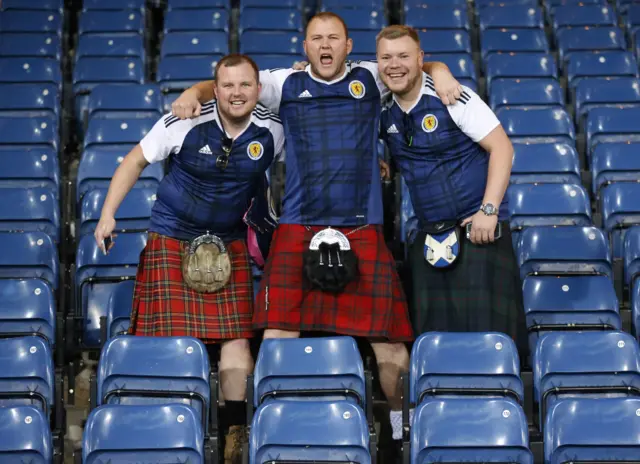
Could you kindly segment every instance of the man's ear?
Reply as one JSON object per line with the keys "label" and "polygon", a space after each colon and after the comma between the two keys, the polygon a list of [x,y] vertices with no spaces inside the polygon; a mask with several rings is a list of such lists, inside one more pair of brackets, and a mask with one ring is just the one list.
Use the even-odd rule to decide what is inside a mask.
{"label": "man's ear", "polygon": [[351,38],[347,38],[347,55],[348,55],[352,52],[353,46],[353,41]]}

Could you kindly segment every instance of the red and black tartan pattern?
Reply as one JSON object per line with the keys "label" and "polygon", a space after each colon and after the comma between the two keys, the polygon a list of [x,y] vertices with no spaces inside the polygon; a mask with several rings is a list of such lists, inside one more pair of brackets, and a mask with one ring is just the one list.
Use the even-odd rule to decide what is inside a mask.
{"label": "red and black tartan pattern", "polygon": [[252,323],[253,305],[253,289],[252,276],[246,244],[243,240],[235,240],[226,246],[230,255],[232,269],[229,283],[218,292],[205,294],[189,288],[183,281],[181,261],[182,252],[188,245],[188,241],[182,241],[154,233],[149,233],[146,247],[141,253],[136,280],[129,334],[145,336],[192,336],[200,339],[205,343],[215,343],[221,340],[253,337]]}
{"label": "red and black tartan pattern", "polygon": [[[264,275],[256,301],[253,322],[256,329],[264,328],[297,331],[321,331],[397,342],[410,341],[414,338],[405,297],[392,256],[385,244],[381,228],[376,226],[366,227],[348,236],[352,249],[358,257],[359,276],[348,285],[342,293],[336,295],[311,288],[303,273],[303,253],[308,248],[311,238],[324,227],[312,227],[310,231],[301,225],[280,224],[275,232]],[[346,234],[355,228],[335,228]]]}

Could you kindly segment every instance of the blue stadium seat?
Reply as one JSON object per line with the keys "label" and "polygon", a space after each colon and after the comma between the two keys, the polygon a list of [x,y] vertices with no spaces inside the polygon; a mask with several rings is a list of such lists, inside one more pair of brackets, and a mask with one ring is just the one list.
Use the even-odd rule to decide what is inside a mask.
{"label": "blue stadium seat", "polygon": [[[84,194],[91,190],[97,188],[108,188],[112,177],[115,171],[128,151],[133,147],[133,145],[125,149],[119,146],[113,147],[105,147],[95,146],[83,152],[78,169],[76,191],[76,201],[78,205]],[[164,171],[162,163],[155,163],[148,166],[142,173],[135,187],[139,187],[157,189],[158,186],[164,175]]]}
{"label": "blue stadium seat", "polygon": [[179,92],[187,88],[200,81],[206,80],[210,80],[214,78],[215,68],[222,55],[217,56],[169,56],[162,58],[159,64],[157,74],[157,80],[161,88],[165,92]]}
{"label": "blue stadium seat", "polygon": [[300,10],[296,9],[291,9],[287,10],[283,9],[257,8],[244,8],[239,19],[238,31],[241,35],[243,31],[254,30],[265,30],[288,31],[302,32],[303,26],[303,20]]}
{"label": "blue stadium seat", "polygon": [[62,84],[62,77],[60,69],[60,64],[57,60],[50,58],[28,58],[10,57],[8,58],[0,58],[0,83],[34,83],[53,84],[60,88]]}
{"label": "blue stadium seat", "polygon": [[380,7],[384,6],[384,0],[355,0],[346,4],[340,0],[320,0],[319,3],[322,10],[327,9],[341,8],[346,9],[363,9],[376,7]]}
{"label": "blue stadium seat", "polygon": [[145,0],[110,0],[108,3],[101,0],[83,0],[83,9],[86,10],[143,10],[145,7]]}
{"label": "blue stadium seat", "polygon": [[[376,42],[375,38],[377,34],[377,31],[368,31],[360,30],[358,31],[348,32],[353,41],[353,48],[352,52],[349,56],[350,59],[355,60],[360,59],[375,60],[376,52]],[[450,30],[445,32],[451,32]]]}
{"label": "blue stadium seat", "polygon": [[617,18],[614,10],[606,5],[586,4],[588,5],[573,4],[575,5],[564,5],[554,8],[552,24],[555,32],[562,28],[571,27],[582,27],[587,26],[591,27],[616,26]]}
{"label": "blue stadium seat", "polygon": [[566,73],[570,87],[574,87],[580,79],[590,77],[638,77],[638,63],[632,52],[626,51],[604,51],[602,52],[575,52],[571,54],[567,61]]}
{"label": "blue stadium seat", "polygon": [[629,36],[634,36],[639,29],[640,23],[640,7],[636,4],[630,4],[626,16],[625,24],[629,32]]}
{"label": "blue stadium seat", "polygon": [[522,280],[531,274],[560,276],[565,275],[603,275],[612,277],[612,263],[609,248],[604,235],[601,230],[595,227],[582,227],[578,226],[554,227],[542,226],[540,227],[527,227],[522,233],[517,249],[517,256]]}
{"label": "blue stadium seat", "polygon": [[548,41],[543,30],[539,29],[490,29],[482,32],[480,37],[482,58],[486,58],[487,54],[498,52],[514,52],[518,53],[527,52],[531,52],[548,53],[550,49]]}
{"label": "blue stadium seat", "polygon": [[426,8],[447,6],[454,5],[466,5],[467,4],[466,0],[404,0],[404,8]]}
{"label": "blue stadium seat", "polygon": [[0,187],[18,187],[29,188],[36,187],[48,189],[53,194],[55,198],[59,198],[60,190],[60,169],[56,153],[52,150],[33,149],[0,150]]}
{"label": "blue stadium seat", "polygon": [[624,274],[625,282],[629,287],[631,289],[633,285],[638,283],[638,279],[640,276],[640,227],[636,226],[632,226],[627,232],[624,243]]}
{"label": "blue stadium seat", "polygon": [[[149,224],[149,220],[151,216],[151,211],[156,198],[156,190],[147,188],[134,188],[127,194],[116,213],[117,229],[130,231],[147,231]],[[107,193],[107,189],[102,188],[89,190],[82,198],[80,209],[79,228],[78,228],[80,236],[93,234],[100,218],[102,209]]]}
{"label": "blue stadium seat", "polygon": [[473,59],[470,54],[436,54],[438,55],[425,54],[424,61],[439,61],[445,63],[449,68],[451,72],[460,83],[469,87],[477,93],[477,87],[478,77]]}
{"label": "blue stadium seat", "polygon": [[302,460],[308,462],[327,462],[338,459],[365,464],[372,464],[368,423],[362,410],[357,406],[347,402],[315,401],[304,402],[288,401],[277,401],[262,405],[256,412],[252,422],[249,440],[249,463],[262,463],[277,460],[285,462],[294,462]]}
{"label": "blue stadium seat", "polygon": [[93,236],[87,235],[80,238],[77,249],[76,260],[75,290],[76,296],[76,315],[82,319],[82,339],[83,345],[89,348],[96,348],[101,346],[100,322],[102,317],[106,317],[106,306],[111,294],[118,282],[126,278],[134,279],[140,255],[146,244],[146,233],[119,233],[114,241],[115,245],[106,256],[98,247]]}
{"label": "blue stadium seat", "polygon": [[51,433],[48,422],[42,412],[31,406],[20,406],[16,407],[0,407],[0,459],[4,462],[28,462],[32,464],[50,464],[53,460],[53,450]]}
{"label": "blue stadium seat", "polygon": [[5,116],[48,116],[59,117],[60,109],[60,94],[57,87],[52,84],[0,84],[0,115]]}
{"label": "blue stadium seat", "polygon": [[582,121],[589,110],[595,107],[605,107],[640,106],[640,79],[636,78],[618,77],[620,78],[587,78],[579,80],[576,86],[575,93],[576,119]]}
{"label": "blue stadium seat", "polygon": [[121,34],[106,33],[104,34],[86,34],[79,37],[75,55],[76,60],[87,57],[134,57],[139,58],[144,62],[146,58],[144,46],[143,37],[137,33]]}
{"label": "blue stadium seat", "polygon": [[558,69],[553,55],[542,53],[521,53],[499,54],[495,53],[488,56],[485,61],[487,84],[489,88],[493,80],[497,78],[558,78]]}
{"label": "blue stadium seat", "polygon": [[461,462],[508,462],[516,464],[533,464],[533,456],[529,448],[528,428],[525,413],[518,403],[510,399],[449,398],[441,400],[434,400],[423,403],[416,408],[411,433],[411,463]]}
{"label": "blue stadium seat", "polygon": [[505,334],[495,333],[458,333],[428,332],[419,336],[413,346],[411,354],[409,395],[411,404],[416,405],[436,399],[440,396],[508,396],[520,403],[524,403],[524,388],[520,376],[520,361],[514,341]]}
{"label": "blue stadium seat", "polygon": [[[428,30],[426,31],[418,31],[419,36],[422,48],[425,53],[433,54],[440,53],[472,53],[470,34],[464,30]],[[373,45],[375,46],[375,41]]]}
{"label": "blue stadium seat", "polygon": [[130,317],[132,309],[132,303],[135,284],[134,280],[127,280],[116,285],[108,301],[106,310],[107,314],[106,319],[106,325],[101,327],[104,333],[102,338],[105,342],[117,336],[122,335],[127,333],[130,325]]}
{"label": "blue stadium seat", "polygon": [[59,142],[58,125],[56,119],[44,116],[24,117],[20,117],[0,116],[0,145],[12,146],[13,149],[20,145],[21,148],[47,146],[56,149],[59,147]]}
{"label": "blue stadium seat", "polygon": [[60,240],[60,211],[57,199],[49,189],[41,188],[8,187],[1,190],[3,200],[0,204],[0,231],[9,232],[39,231],[48,234],[57,244]]}
{"label": "blue stadium seat", "polygon": [[78,21],[78,35],[101,33],[137,33],[143,36],[145,27],[144,15],[141,12],[132,10],[117,10],[109,11],[92,10],[81,12]]}
{"label": "blue stadium seat", "polygon": [[564,107],[564,92],[557,80],[552,78],[540,78],[538,79],[497,79],[492,84],[489,99],[489,104],[494,111],[503,106],[535,106],[558,107]]}
{"label": "blue stadium seat", "polygon": [[207,9],[187,10],[175,9],[166,11],[164,23],[164,33],[186,31],[220,31],[229,32],[229,14],[227,10],[223,9]]}
{"label": "blue stadium seat", "polygon": [[529,335],[529,342],[530,352],[533,353],[540,337],[552,331],[591,330],[622,330],[622,324],[619,312],[619,303],[612,280],[606,276],[539,276],[531,275],[524,279],[523,288],[523,301]]}
{"label": "blue stadium seat", "polygon": [[162,96],[159,86],[155,84],[133,84],[129,85],[115,84],[103,84],[95,87],[88,98],[85,121],[94,118],[99,119],[146,118],[153,118],[158,119],[164,115],[161,102]]}
{"label": "blue stadium seat", "polygon": [[627,50],[626,40],[623,31],[617,27],[583,27],[581,28],[565,28],[558,31],[556,37],[559,54],[559,59],[561,63],[573,52],[595,51],[616,50]]}
{"label": "blue stadium seat", "polygon": [[404,24],[419,29],[461,29],[470,30],[470,25],[466,5],[451,4],[446,6],[436,6],[427,8],[411,7],[405,7],[404,14]]}
{"label": "blue stadium seat", "polygon": [[640,133],[640,129],[636,123],[638,117],[640,117],[640,108],[636,107],[629,108],[595,108],[590,111],[587,117],[586,127],[585,131],[586,135],[586,151],[588,158],[596,145],[601,143],[616,142],[636,142]]}
{"label": "blue stadium seat", "polygon": [[[95,409],[88,416],[83,434],[82,457],[83,464],[99,464],[109,462],[166,462],[183,463],[189,462],[198,463],[204,462],[204,444],[202,427],[195,411],[190,407],[178,404],[170,405],[140,406],[126,406],[110,405]],[[114,428],[114,423],[119,425]]]}
{"label": "blue stadium seat", "polygon": [[136,146],[151,129],[158,120],[150,118],[139,118],[130,117],[119,119],[102,119],[92,118],[89,122],[84,141],[85,150],[93,145],[103,145],[122,146],[123,150],[122,155],[126,155],[129,150],[125,151],[125,147]]}
{"label": "blue stadium seat", "polygon": [[6,33],[4,32],[0,34],[0,56],[12,57],[35,57],[52,58],[60,61],[62,54],[62,46],[59,36],[51,33]]}
{"label": "blue stadium seat", "polygon": [[[491,8],[501,6],[525,5],[530,6],[539,6],[539,2],[536,0],[478,0],[474,3],[476,4],[476,9],[478,12],[483,9],[487,8]],[[433,0],[426,0],[431,1]]]}
{"label": "blue stadium seat", "polygon": [[168,0],[167,5],[169,10],[188,9],[218,8],[226,9],[230,9],[230,0]]}
{"label": "blue stadium seat", "polygon": [[481,31],[482,30],[493,28],[499,29],[504,28],[529,28],[544,29],[544,18],[542,10],[538,7],[527,5],[512,5],[506,4],[503,6],[495,6],[483,8],[477,11]]}
{"label": "blue stadium seat", "polygon": [[353,337],[336,337],[307,338],[297,339],[265,339],[261,344],[253,376],[253,397],[248,399],[256,408],[266,401],[285,399],[289,400],[293,399],[304,400],[305,396],[312,401],[322,397],[340,400],[347,398],[360,405],[363,410],[372,405],[367,391],[363,362],[357,345]]}
{"label": "blue stadium seat", "polygon": [[546,143],[526,144],[514,143],[514,155],[510,183],[548,183],[571,184],[581,184],[580,161],[575,146],[567,143]]}
{"label": "blue stadium seat", "polygon": [[226,55],[229,51],[229,39],[226,33],[219,31],[205,31],[203,32],[171,32],[165,35],[162,43],[160,56],[163,58],[167,56],[180,55]]}
{"label": "blue stadium seat", "polygon": [[640,400],[633,398],[600,398],[596,399],[572,399],[560,402],[549,412],[545,428],[544,443],[545,462],[549,464],[560,464],[570,459],[574,462],[621,462],[637,460],[640,450],[637,437],[640,432],[637,412],[640,408]]}
{"label": "blue stadium seat", "polygon": [[332,7],[323,7],[322,11],[330,11],[339,14],[343,19],[349,29],[349,32],[359,30],[365,30],[378,32],[378,31],[389,24],[385,16],[383,5],[373,6],[362,8],[352,9],[343,7],[346,5],[342,4],[341,5]]}
{"label": "blue stadium seat", "polygon": [[251,55],[256,54],[289,54],[299,56],[303,54],[303,49],[302,45],[303,39],[299,34],[288,32],[266,31],[247,31],[240,38],[240,52]]}
{"label": "blue stadium seat", "polygon": [[58,287],[59,281],[59,262],[57,248],[50,236],[41,232],[9,233],[0,231],[0,278],[27,278],[40,279],[48,283],[55,291]]}
{"label": "blue stadium seat", "polygon": [[64,7],[64,0],[32,0],[28,2],[21,0],[3,0],[2,4],[0,8],[3,10],[43,10],[62,11]]}
{"label": "blue stadium seat", "polygon": [[89,93],[93,87],[100,84],[109,83],[134,83],[143,84],[145,76],[145,68],[141,59],[137,57],[120,58],[112,57],[85,57],[78,60],[74,66],[73,79],[74,93]]}
{"label": "blue stadium seat", "polygon": [[640,396],[640,349],[636,341],[630,334],[619,331],[607,331],[603,332],[586,331],[582,332],[552,332],[541,337],[533,355],[534,401],[539,407],[539,425],[544,425],[547,412],[552,409],[553,405],[573,397],[593,397],[602,399],[607,396]]}
{"label": "blue stadium seat", "polygon": [[562,142],[573,144],[575,139],[575,131],[573,121],[565,109],[561,108],[550,108],[530,106],[528,107],[500,107],[496,113],[504,128],[508,136],[514,140],[534,141],[545,142]]}
{"label": "blue stadium seat", "polygon": [[637,156],[640,149],[640,145],[636,143],[614,142],[610,143],[601,143],[596,145],[591,155],[592,190],[597,199],[599,195],[600,189],[614,182],[638,182],[640,179],[640,157]]}
{"label": "blue stadium seat", "polygon": [[59,12],[49,11],[10,10],[0,12],[0,29],[3,33],[12,32],[37,33],[52,33],[61,36],[62,32],[63,20],[62,16]]}
{"label": "blue stadium seat", "polygon": [[56,308],[55,297],[52,287],[37,279],[0,279],[0,338],[20,336],[34,336],[41,337],[49,345],[53,347],[56,343]]}
{"label": "blue stadium seat", "polygon": [[299,61],[305,59],[305,57],[301,55],[300,56],[294,55],[286,55],[288,54],[280,55],[275,54],[273,55],[253,55],[252,57],[260,69],[262,70],[286,67],[291,67],[295,61]]}
{"label": "blue stadium seat", "polygon": [[624,236],[629,227],[640,224],[640,183],[636,182],[615,182],[603,188],[600,193],[602,204],[602,211],[603,228],[609,235],[611,242],[611,249],[614,258],[622,258],[624,254]]}
{"label": "blue stadium seat", "polygon": [[97,370],[95,388],[96,396],[93,400],[92,408],[108,405],[140,405],[185,404],[195,411],[206,433],[211,413],[217,410],[217,406],[210,403],[217,400],[217,393],[211,390],[218,387],[214,381],[210,383],[211,369],[206,347],[200,340],[190,337],[115,337],[106,342],[102,350]]}

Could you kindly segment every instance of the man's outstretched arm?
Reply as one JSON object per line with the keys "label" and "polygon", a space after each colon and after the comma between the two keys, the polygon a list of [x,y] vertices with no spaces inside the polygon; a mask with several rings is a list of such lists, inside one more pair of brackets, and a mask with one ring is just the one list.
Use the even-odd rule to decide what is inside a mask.
{"label": "man's outstretched arm", "polygon": [[201,104],[212,100],[215,98],[214,91],[214,80],[200,82],[185,90],[172,104],[172,114],[181,119],[187,119],[197,117],[200,115],[201,109]]}
{"label": "man's outstretched arm", "polygon": [[434,62],[424,62],[423,67],[423,71],[430,75],[433,79],[436,92],[446,106],[455,104],[462,94],[463,90],[460,84],[455,78],[446,64],[436,61]]}

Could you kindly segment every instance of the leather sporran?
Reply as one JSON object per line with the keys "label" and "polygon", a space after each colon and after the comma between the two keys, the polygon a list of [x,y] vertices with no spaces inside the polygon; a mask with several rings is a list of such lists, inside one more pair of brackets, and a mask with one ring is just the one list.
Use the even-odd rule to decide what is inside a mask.
{"label": "leather sporran", "polygon": [[326,228],[314,235],[308,248],[304,254],[304,274],[313,287],[329,293],[341,293],[347,285],[357,277],[358,271],[358,262],[357,257],[351,248],[349,241],[346,236],[336,229]]}
{"label": "leather sporran", "polygon": [[183,279],[186,285],[192,289],[204,293],[213,293],[221,289],[227,285],[230,279],[231,273],[231,261],[225,245],[220,238],[208,233],[198,237],[192,241],[183,253],[182,260],[182,267]]}

